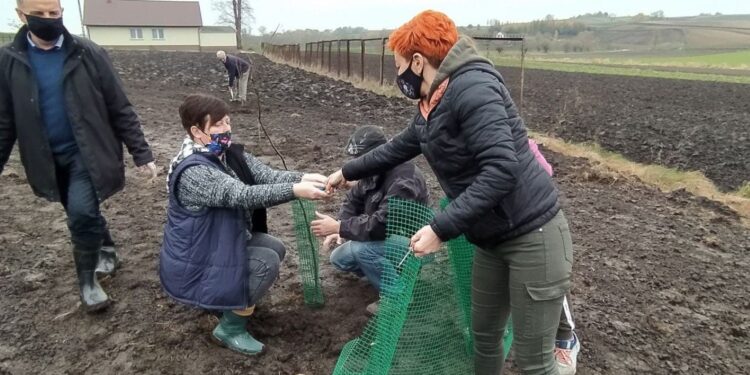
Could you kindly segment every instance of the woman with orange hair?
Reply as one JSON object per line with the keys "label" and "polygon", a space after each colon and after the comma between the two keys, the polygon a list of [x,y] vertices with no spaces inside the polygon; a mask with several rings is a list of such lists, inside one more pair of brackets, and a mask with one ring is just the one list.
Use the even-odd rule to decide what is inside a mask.
{"label": "woman with orange hair", "polygon": [[343,168],[330,176],[327,187],[330,191],[351,181],[382,173],[421,154],[425,156],[451,203],[448,207],[412,237],[410,246],[418,257],[440,250],[444,242],[463,234],[476,246],[472,277],[472,325],[475,349],[475,373],[496,375],[502,371],[503,363],[501,341],[508,317],[512,316],[514,332],[514,360],[524,374],[558,374],[554,355],[556,334],[564,296],[569,289],[573,257],[569,227],[559,203],[557,189],[530,149],[525,126],[501,76],[490,62],[479,55],[471,39],[466,37],[459,38],[455,24],[442,12],[424,11],[390,34],[389,46],[394,52],[398,75],[397,84],[405,96],[419,101],[417,111],[410,125],[391,141],[360,157],[345,164]]}

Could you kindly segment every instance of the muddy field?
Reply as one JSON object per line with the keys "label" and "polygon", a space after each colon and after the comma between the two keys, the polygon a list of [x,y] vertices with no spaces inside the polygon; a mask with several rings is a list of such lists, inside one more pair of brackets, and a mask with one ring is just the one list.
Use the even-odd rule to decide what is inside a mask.
{"label": "muddy field", "polygon": [[[367,320],[363,308],[377,297],[365,282],[335,273],[326,260],[321,263],[326,306],[316,311],[303,306],[294,248],[291,208],[287,204],[270,210],[270,230],[291,247],[278,282],[260,305],[248,328],[270,348],[265,355],[252,359],[214,346],[207,337],[215,322],[207,314],[172,302],[161,290],[156,271],[166,203],[164,178],[149,182],[129,168],[126,190],[103,204],[124,263],[118,274],[102,283],[116,303],[106,313],[91,316],[78,311],[75,276],[62,207],[35,198],[28,187],[16,153],[0,179],[0,250],[0,373],[108,374],[145,373],[329,374],[344,343],[358,335]],[[750,281],[749,268],[750,233],[727,208],[682,192],[665,194],[635,181],[601,172],[582,160],[547,152],[563,195],[563,202],[574,236],[576,259],[572,302],[583,350],[579,358],[579,374],[742,374],[750,365]],[[547,94],[573,101],[577,89],[581,102],[574,113],[586,120],[552,130],[565,137],[595,137],[604,145],[621,145],[646,158],[654,155],[642,147],[657,139],[675,149],[674,153],[662,152],[662,159],[674,163],[703,160],[697,157],[681,159],[687,148],[701,155],[713,153],[712,163],[741,163],[739,134],[722,146],[718,138],[684,138],[668,128],[669,124],[715,131],[705,123],[712,113],[725,115],[725,124],[748,111],[738,88],[735,97],[726,91],[718,105],[706,103],[713,90],[675,92],[706,100],[683,103],[657,84],[639,90],[640,80],[592,77],[589,88],[564,84],[572,79],[564,73],[548,73],[550,78],[527,76],[529,87],[551,87]],[[253,84],[260,93],[262,119],[292,169],[328,174],[344,162],[343,146],[351,131],[360,124],[382,125],[391,136],[406,125],[414,108],[404,100],[384,98],[346,84],[280,65],[254,55],[257,66]],[[118,52],[112,54],[160,164],[164,168],[178,149],[183,135],[176,110],[185,95],[199,91],[222,95],[223,69],[210,54]],[[276,167],[281,164],[265,141],[258,138],[256,94],[245,108],[237,106],[231,122],[237,138]],[[529,102],[526,110],[537,129],[555,122],[559,108],[553,102],[546,107]],[[644,119],[670,119],[644,138]],[[613,90],[629,100],[618,101],[596,93],[601,89]],[[730,181],[743,173],[724,168],[717,176]],[[426,173],[435,199],[441,196],[432,173]],[[320,209],[332,214],[337,204],[333,201]],[[731,146],[736,144],[732,157],[721,160]],[[714,137],[709,134],[699,131],[694,136]],[[529,99],[542,98],[528,91]],[[607,124],[604,130],[592,124]]]}
{"label": "muddy field", "polygon": [[[734,191],[750,178],[750,85],[740,84],[572,73],[526,69],[524,83],[524,105],[522,109],[528,126],[534,130],[573,142],[596,142],[605,148],[625,155],[628,159],[649,164],[659,164],[683,170],[696,170],[702,172],[724,191]],[[516,99],[520,103],[520,68],[499,67]],[[379,79],[380,55],[367,55],[365,68],[370,79]],[[394,82],[395,73],[392,57],[386,55],[384,74],[385,82]],[[354,76],[359,74],[360,55],[352,55],[351,62]],[[337,72],[337,60],[334,53],[332,71]],[[345,56],[342,65],[345,76]]]}

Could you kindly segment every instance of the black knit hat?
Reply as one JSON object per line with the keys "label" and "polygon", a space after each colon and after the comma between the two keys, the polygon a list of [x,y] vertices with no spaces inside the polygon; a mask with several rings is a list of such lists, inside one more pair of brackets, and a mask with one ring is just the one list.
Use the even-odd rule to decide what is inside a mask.
{"label": "black knit hat", "polygon": [[378,127],[370,125],[363,126],[355,130],[348,142],[346,148],[346,153],[351,156],[358,157],[387,142],[384,132]]}

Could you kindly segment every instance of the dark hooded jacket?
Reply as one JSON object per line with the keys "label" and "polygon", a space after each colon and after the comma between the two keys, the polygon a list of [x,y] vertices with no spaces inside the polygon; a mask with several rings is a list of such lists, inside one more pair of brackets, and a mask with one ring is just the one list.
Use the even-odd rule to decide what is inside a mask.
{"label": "dark hooded jacket", "polygon": [[443,212],[437,214],[430,225],[441,240],[446,241],[463,234],[476,245],[490,247],[537,229],[550,220],[559,211],[558,192],[550,177],[535,160],[528,144],[527,131],[501,76],[490,62],[479,55],[470,38],[462,37],[454,46],[441,64],[430,91],[430,97],[443,81],[449,78],[449,82],[441,100],[426,118],[418,110],[409,126],[390,142],[355,160],[349,162],[342,168],[346,180],[357,180],[386,171],[422,153],[427,159],[443,189],[451,202]]}

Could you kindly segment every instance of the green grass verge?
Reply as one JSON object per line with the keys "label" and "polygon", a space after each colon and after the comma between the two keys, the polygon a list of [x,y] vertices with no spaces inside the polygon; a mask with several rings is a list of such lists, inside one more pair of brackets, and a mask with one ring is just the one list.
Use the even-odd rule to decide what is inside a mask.
{"label": "green grass verge", "polygon": [[739,51],[724,53],[706,54],[690,56],[654,57],[649,57],[638,59],[635,62],[649,64],[657,64],[675,66],[687,66],[729,68],[743,68],[750,67],[750,50]]}
{"label": "green grass verge", "polygon": [[750,199],[750,181],[746,181],[743,186],[739,188],[737,192],[735,194],[741,197],[747,198]]}
{"label": "green grass verge", "polygon": [[[671,71],[664,71],[645,68],[621,67],[606,66],[593,64],[583,64],[554,62],[527,60],[524,66],[529,69],[537,69],[579,73],[613,75],[645,77],[690,80],[750,84],[750,76],[738,76]],[[497,65],[501,66],[520,67],[521,63],[519,58],[494,58],[493,62]]]}

